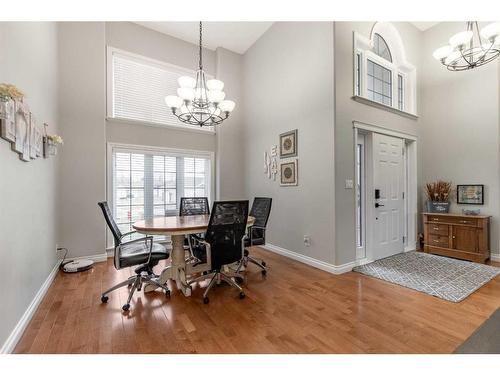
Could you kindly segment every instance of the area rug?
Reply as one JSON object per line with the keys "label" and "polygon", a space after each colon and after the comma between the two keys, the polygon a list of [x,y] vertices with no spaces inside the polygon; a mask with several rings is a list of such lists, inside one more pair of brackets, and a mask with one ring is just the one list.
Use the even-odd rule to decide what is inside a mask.
{"label": "area rug", "polygon": [[500,354],[500,307],[496,312],[487,319],[465,342],[456,349],[454,353],[461,354]]}
{"label": "area rug", "polygon": [[451,302],[460,302],[483,285],[500,274],[500,268],[486,265],[439,256],[421,252],[412,251],[406,253],[398,254],[364,265],[355,267],[353,271],[377,278],[432,295]]}

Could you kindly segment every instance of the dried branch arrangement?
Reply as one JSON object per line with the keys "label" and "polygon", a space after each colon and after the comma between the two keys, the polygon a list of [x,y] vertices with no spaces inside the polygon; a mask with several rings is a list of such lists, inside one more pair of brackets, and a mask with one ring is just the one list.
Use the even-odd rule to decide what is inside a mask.
{"label": "dried branch arrangement", "polygon": [[435,182],[426,184],[426,193],[429,200],[435,202],[448,202],[451,197],[451,182],[441,181]]}

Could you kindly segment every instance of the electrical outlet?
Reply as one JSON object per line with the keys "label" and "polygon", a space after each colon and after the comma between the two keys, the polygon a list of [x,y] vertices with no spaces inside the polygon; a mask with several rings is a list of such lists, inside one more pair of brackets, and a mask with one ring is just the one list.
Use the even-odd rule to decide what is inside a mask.
{"label": "electrical outlet", "polygon": [[311,243],[311,241],[310,236],[306,235],[304,235],[304,244],[306,247],[310,247]]}
{"label": "electrical outlet", "polygon": [[351,179],[346,179],[345,182],[345,189],[353,189],[354,187],[354,181]]}

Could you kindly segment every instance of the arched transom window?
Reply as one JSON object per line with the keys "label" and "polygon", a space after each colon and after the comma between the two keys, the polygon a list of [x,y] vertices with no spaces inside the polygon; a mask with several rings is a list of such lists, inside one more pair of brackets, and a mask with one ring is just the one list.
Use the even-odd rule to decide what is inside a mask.
{"label": "arched transom window", "polygon": [[374,53],[390,62],[392,62],[392,57],[389,48],[387,44],[380,34],[376,33],[374,35],[373,45],[373,49]]}
{"label": "arched transom window", "polygon": [[404,48],[400,35],[397,30],[391,23],[383,22],[377,22],[373,27],[370,38],[364,37],[354,31],[354,95],[398,110],[409,114],[416,115],[416,68],[406,60]]}

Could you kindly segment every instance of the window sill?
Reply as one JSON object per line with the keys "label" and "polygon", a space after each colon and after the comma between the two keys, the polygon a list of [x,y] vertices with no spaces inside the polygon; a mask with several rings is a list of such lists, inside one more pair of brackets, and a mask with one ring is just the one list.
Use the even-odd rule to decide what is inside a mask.
{"label": "window sill", "polygon": [[114,117],[106,117],[106,122],[125,124],[154,127],[173,130],[193,133],[197,133],[209,135],[215,135],[217,131],[213,130],[201,130],[194,126],[190,125],[181,125],[177,126],[169,125],[158,123],[127,119]]}
{"label": "window sill", "polygon": [[418,116],[414,114],[408,112],[402,111],[393,107],[386,105],[358,95],[353,95],[352,99],[358,102],[391,112],[399,115],[405,117],[415,120],[417,120]]}

